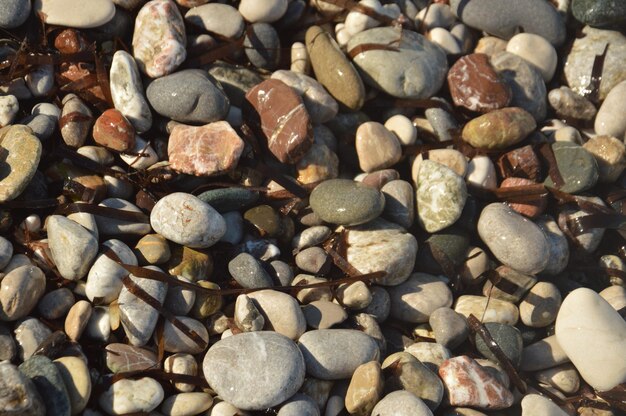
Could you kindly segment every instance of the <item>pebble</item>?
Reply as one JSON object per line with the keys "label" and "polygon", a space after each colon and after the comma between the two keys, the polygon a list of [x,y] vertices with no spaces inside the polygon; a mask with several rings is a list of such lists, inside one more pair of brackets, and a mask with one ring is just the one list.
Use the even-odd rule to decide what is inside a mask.
{"label": "pebble", "polygon": [[542,272],[542,274],[549,275],[556,275],[565,269],[569,261],[570,251],[567,239],[556,222],[551,216],[544,215],[535,220],[535,223],[540,227],[547,239],[549,250],[549,258],[548,263]]}
{"label": "pebble", "polygon": [[236,326],[244,332],[250,332],[259,331],[263,329],[265,322],[264,318],[260,313],[252,301],[248,296],[242,294],[238,296],[235,305],[234,319]]}
{"label": "pebble", "polygon": [[607,51],[601,76],[602,77],[599,89],[598,100],[605,100],[609,92],[617,85],[626,79],[626,72],[621,64],[626,54],[626,36],[616,31],[597,29],[586,25],[582,30],[582,37],[575,39],[569,53],[564,56],[564,76],[569,87],[575,92],[582,95],[587,91],[594,61],[596,56],[602,54],[607,44],[611,45]]}
{"label": "pebble", "polygon": [[524,27],[524,32],[540,35],[556,47],[564,43],[566,35],[565,21],[551,4],[538,0],[508,0],[504,1],[494,0],[450,0],[450,6],[452,11],[461,21],[467,25],[504,39],[509,39],[518,32],[520,27]]}
{"label": "pebble", "polygon": [[[511,325],[494,322],[487,322],[485,327],[489,332],[494,340],[500,347],[502,351],[509,359],[515,368],[518,368],[521,361],[523,342],[520,331],[515,327]],[[477,350],[482,355],[493,362],[498,362],[497,358],[488,347],[480,335],[476,334],[473,340]]]}
{"label": "pebble", "polygon": [[467,356],[459,356],[446,360],[439,368],[439,375],[443,381],[446,390],[448,403],[453,406],[463,406],[476,407],[480,409],[505,409],[511,406],[514,400],[513,394],[495,378],[491,375],[473,359]]}
{"label": "pebble", "polygon": [[362,273],[372,273],[378,271],[385,271],[387,275],[375,281],[379,284],[387,286],[397,285],[407,280],[414,266],[417,253],[417,241],[413,235],[408,233],[400,226],[381,219],[376,219],[366,224],[348,228],[346,240],[347,245],[346,258],[350,264]]}
{"label": "pebble", "polygon": [[0,127],[3,127],[12,124],[13,121],[19,110],[19,104],[18,99],[12,95],[0,96]]}
{"label": "pebble", "polygon": [[84,300],[79,300],[69,309],[64,325],[64,331],[71,340],[76,341],[79,339],[89,323],[93,309],[90,303]]}
{"label": "pebble", "polygon": [[[169,356],[164,360],[163,367],[164,371],[168,373],[192,376],[196,376],[198,371],[198,367],[196,359],[190,354],[177,353]],[[191,392],[195,389],[195,385],[187,383],[173,381],[172,383],[177,390],[181,392]]]}
{"label": "pebble", "polygon": [[489,61],[488,55],[480,53],[475,53],[461,57],[450,69],[447,76],[448,83],[453,102],[456,106],[460,106],[472,111],[486,112],[506,107],[511,101],[511,89],[500,77]]}
{"label": "pebble", "polygon": [[201,322],[192,318],[184,316],[176,316],[177,320],[190,329],[198,334],[204,345],[197,343],[186,335],[169,321],[165,322],[163,331],[164,349],[165,351],[175,353],[182,353],[197,354],[205,350],[209,340],[208,332],[205,325]]}
{"label": "pebble", "polygon": [[443,384],[436,374],[430,370],[409,353],[405,352],[401,352],[388,356],[383,362],[382,367],[388,375],[385,380],[385,387],[387,391],[400,390],[402,389],[411,392],[421,399],[431,410],[435,410],[441,403],[444,393],[444,388]]}
{"label": "pebble", "polygon": [[318,405],[313,398],[301,393],[297,393],[284,403],[283,403],[278,411],[277,416],[319,416],[321,413]]}
{"label": "pebble", "polygon": [[[596,250],[601,242],[603,236],[605,232],[605,228],[590,228],[583,233],[575,235],[574,237],[577,242],[577,249],[585,252],[590,253]],[[591,214],[591,210],[577,209],[572,207],[561,210],[558,220],[562,223]],[[584,200],[601,206],[605,206],[602,200],[596,197],[579,197]]]}
{"label": "pebble", "polygon": [[583,379],[599,392],[609,390],[617,385],[626,381],[626,366],[622,358],[623,352],[626,348],[626,323],[610,304],[595,292],[586,288],[579,288],[570,293],[564,300],[557,317],[555,327],[556,337],[559,344],[576,367]]}
{"label": "pebble", "polygon": [[68,146],[77,148],[84,145],[92,125],[93,121],[93,116],[91,111],[83,101],[77,96],[73,94],[69,94],[63,98],[63,107],[59,124],[63,140]]}
{"label": "pebble", "polygon": [[135,131],[132,125],[119,110],[113,109],[109,109],[104,112],[96,120],[93,127],[93,137],[95,142],[107,148],[122,152],[126,151],[134,147]]}
{"label": "pebble", "polygon": [[505,324],[514,325],[518,322],[519,312],[516,306],[509,302],[497,299],[490,299],[484,296],[466,295],[462,295],[457,300],[454,307],[455,311],[466,317],[473,315],[481,318],[482,323],[491,322],[497,322]]}
{"label": "pebble", "polygon": [[90,3],[89,13],[83,13],[79,1],[73,0],[34,0],[33,9],[36,14],[40,15],[46,24],[78,28],[93,28],[104,25],[113,19],[115,12],[115,6],[111,0],[95,0]]}
{"label": "pebble", "polygon": [[0,202],[5,202],[16,198],[24,191],[36,172],[42,153],[42,145],[38,138],[32,134],[32,130],[25,126],[16,125],[14,126],[9,126],[0,129],[0,149],[5,156],[3,165],[0,171]]}
{"label": "pebble", "polygon": [[201,414],[210,408],[213,403],[213,398],[208,393],[200,392],[188,392],[173,395],[165,399],[160,409],[163,415],[168,416],[189,416]]}
{"label": "pebble", "polygon": [[620,3],[615,3],[605,0],[600,1],[580,0],[574,0],[571,5],[572,9],[572,13],[575,19],[585,24],[595,27],[613,27],[617,28],[626,23],[626,8],[624,4]]}
{"label": "pebble", "polygon": [[9,328],[6,324],[0,322],[0,361],[10,361],[14,359],[17,355],[17,347],[16,342],[13,337]]}
{"label": "pebble", "polygon": [[[548,199],[544,197],[539,197],[539,198],[525,202],[508,202],[509,206],[515,211],[522,215],[531,219],[534,219],[543,213],[547,206]],[[535,185],[534,181],[528,179],[522,178],[509,177],[504,179],[500,184],[500,188],[504,188]]]}
{"label": "pebble", "polygon": [[186,41],[184,21],[174,2],[170,0],[151,0],[141,7],[136,18],[132,42],[133,50],[133,55],[140,70],[151,78],[158,78],[172,73],[186,58]]}
{"label": "pebble", "polygon": [[60,288],[47,293],[42,297],[37,306],[37,308],[42,317],[52,320],[61,318],[66,315],[69,310],[75,303],[75,297],[69,289],[65,288]]}
{"label": "pebble", "polygon": [[433,414],[426,404],[420,399],[408,391],[401,390],[388,393],[383,399],[378,402],[371,413],[380,416],[432,416]]}
{"label": "pebble", "polygon": [[429,98],[437,92],[444,82],[448,67],[444,50],[429,41],[423,36],[412,31],[402,30],[400,37],[398,31],[391,27],[382,27],[367,30],[357,34],[350,39],[347,46],[347,51],[353,51],[365,44],[389,44],[393,42],[397,50],[393,51],[378,50],[374,51],[363,50],[353,58],[354,65],[358,68],[362,75],[365,83],[390,95],[397,98],[420,99]]}
{"label": "pebble", "polygon": [[241,253],[228,263],[228,270],[232,277],[244,288],[264,288],[273,286],[272,279],[262,266],[259,261],[249,254],[247,253]]}
{"label": "pebble", "polygon": [[332,231],[329,227],[322,225],[318,226],[315,226],[304,229],[301,233],[296,235],[292,240],[292,246],[297,250],[302,250],[314,246],[318,245],[325,241],[332,233]]}
{"label": "pebble", "polygon": [[24,375],[30,378],[41,396],[47,413],[62,416],[71,414],[71,408],[70,399],[66,388],[59,370],[49,358],[42,355],[35,355],[25,360],[18,368]]}
{"label": "pebble", "polygon": [[548,101],[550,105],[555,111],[559,117],[570,119],[575,119],[587,121],[593,121],[596,115],[597,111],[596,107],[586,98],[578,94],[568,87],[566,86],[562,86],[559,88],[555,88],[548,93]]}
{"label": "pebble", "polygon": [[[434,149],[428,151],[428,160],[447,167],[461,177],[465,177],[468,172],[468,163],[464,155],[459,151],[452,149]],[[421,165],[422,160],[425,158],[420,154],[415,159],[412,165],[411,176],[414,184],[417,186],[417,180]]]}
{"label": "pebble", "polygon": [[338,102],[343,107],[355,111],[363,106],[365,98],[365,88],[362,80],[352,63],[348,60],[330,34],[318,26],[311,26],[306,33],[306,46],[316,78]]}
{"label": "pebble", "polygon": [[204,248],[209,247],[216,243],[226,232],[226,225],[223,217],[208,204],[190,194],[176,192],[160,199],[151,211],[150,222],[155,231],[167,239],[179,244],[194,248]]}
{"label": "pebble", "polygon": [[268,23],[276,22],[278,20],[286,13],[288,6],[288,0],[242,0],[239,5],[239,11],[246,21],[253,23],[263,22]]}
{"label": "pebble", "polygon": [[401,180],[393,180],[382,186],[381,191],[385,198],[385,207],[382,216],[386,219],[408,229],[410,228],[414,221],[415,215],[414,194],[412,186],[409,182]]}
{"label": "pebble", "polygon": [[551,416],[565,416],[569,414],[563,410],[553,402],[547,398],[538,394],[528,394],[521,400],[522,416],[540,415]]}
{"label": "pebble", "polygon": [[417,130],[409,118],[401,114],[397,114],[389,118],[384,124],[385,128],[394,133],[402,145],[410,145],[415,144],[417,137]]}
{"label": "pebble", "polygon": [[434,28],[429,31],[427,35],[427,39],[445,51],[447,55],[457,55],[461,54],[461,47],[458,42],[456,38],[447,30],[443,28]]}
{"label": "pebble", "polygon": [[[87,298],[92,302],[101,297],[102,303],[108,304],[117,298],[123,285],[121,279],[129,273],[124,268],[103,253],[100,253],[89,271],[86,282],[85,290]],[[113,239],[103,242],[104,250],[111,250],[125,264],[137,266],[137,260],[131,249],[127,246],[122,241]]]}
{"label": "pebble", "polygon": [[414,273],[404,282],[396,286],[389,287],[387,290],[389,294],[391,303],[391,308],[390,312],[391,316],[402,321],[414,323],[421,323],[428,322],[430,315],[436,310],[442,307],[450,307],[453,301],[451,292],[444,281],[439,277],[423,273]]}
{"label": "pebble", "polygon": [[120,373],[138,371],[156,367],[158,365],[156,353],[146,349],[132,346],[127,344],[115,343],[107,345],[105,349],[106,353],[106,366],[114,373]]}
{"label": "pebble", "polygon": [[556,318],[562,300],[561,295],[558,289],[554,284],[547,282],[539,282],[532,287],[519,306],[521,320],[526,326],[533,327],[545,327],[553,323]]}
{"label": "pebble", "polygon": [[17,343],[19,359],[23,361],[31,357],[39,347],[52,333],[52,331],[38,319],[32,317],[28,317],[20,321],[18,321],[14,331],[15,335],[15,340]]}
{"label": "pebble", "polygon": [[23,24],[27,19],[31,10],[31,4],[29,0],[10,0],[2,4],[2,8],[0,14],[0,27],[4,29],[10,29],[15,28]]}
{"label": "pebble", "polygon": [[402,155],[400,143],[394,134],[385,128],[382,124],[375,122],[367,122],[360,125],[356,133],[355,145],[359,161],[360,168],[365,172],[371,172],[390,167],[397,163]]}
{"label": "pebble", "polygon": [[284,293],[268,289],[266,290],[256,291],[248,294],[265,319],[266,329],[274,331],[293,340],[297,340],[306,330],[306,319],[296,299]]}
{"label": "pebble", "polygon": [[626,96],[626,79],[612,88],[608,93],[604,101],[600,107],[597,113],[594,124],[596,134],[601,135],[613,136],[621,139],[625,137],[626,129],[626,123],[619,115],[624,113],[626,110],[624,103]]}
{"label": "pebble", "polygon": [[[564,185],[558,189],[561,191],[576,194],[583,192],[593,187],[599,179],[599,169],[598,164],[592,154],[584,148],[574,143],[566,142],[556,142],[551,145],[557,164],[560,173],[564,181]],[[552,179],[549,175],[544,182],[545,185],[553,187],[555,186]]]}
{"label": "pebble", "polygon": [[507,266],[498,266],[495,270],[499,280],[495,286],[490,280],[485,281],[483,288],[483,295],[487,297],[491,297],[513,303],[518,303],[527,292],[537,283],[537,279],[532,275],[521,273]]}
{"label": "pebble", "polygon": [[[302,354],[294,342],[285,336],[270,332],[251,332],[232,336],[219,341],[210,348],[203,360],[203,372],[211,388],[226,401],[243,410],[259,410],[278,405],[295,394],[303,384],[305,375],[305,362]],[[271,384],[265,381],[272,379]]]}
{"label": "pebble", "polygon": [[240,37],[244,30],[244,21],[242,15],[232,6],[225,4],[219,4],[211,3],[199,5],[190,9],[185,15],[185,20],[189,23],[207,32],[211,32],[226,38],[232,39],[236,39]]}
{"label": "pebble", "polygon": [[293,164],[298,162],[310,148],[313,143],[310,120],[309,116],[303,101],[296,91],[278,79],[269,79],[258,84],[247,92],[242,110],[243,117],[258,136],[264,139],[264,144],[280,162]]}
{"label": "pebble", "polygon": [[95,236],[85,228],[79,224],[69,219],[59,215],[53,215],[48,217],[46,225],[47,225],[49,248],[54,262],[59,272],[63,278],[70,280],[79,280],[87,274],[98,252],[98,242]]}
{"label": "pebble", "polygon": [[198,198],[212,206],[216,210],[221,213],[243,209],[253,204],[259,199],[259,193],[242,187],[234,187],[232,188],[220,188],[206,191],[198,195]]}
{"label": "pebble", "polygon": [[498,260],[514,269],[524,273],[532,274],[540,272],[545,268],[548,262],[549,247],[546,237],[539,227],[527,219],[513,211],[509,206],[499,203],[492,203],[482,210],[478,223],[478,232],[482,240],[489,248]]}
{"label": "pebble", "polygon": [[372,410],[383,394],[384,382],[380,364],[376,361],[372,361],[358,366],[351,378],[346,394],[345,403],[346,410],[351,414],[364,415],[370,414]]}
{"label": "pebble", "polygon": [[43,272],[38,267],[30,265],[25,265],[8,272],[0,281],[0,320],[5,321],[15,321],[28,315],[34,308],[39,300],[43,295],[45,290],[46,280]]}
{"label": "pebble", "polygon": [[310,196],[309,202],[313,210],[323,221],[335,224],[350,226],[362,224],[370,221],[379,216],[384,209],[385,201],[383,194],[375,189],[351,180],[343,179],[332,179],[323,182],[314,188]]}
{"label": "pebble", "polygon": [[259,69],[269,71],[276,69],[280,60],[280,38],[275,28],[269,23],[258,22],[250,25],[246,31],[246,36],[244,40],[245,54],[251,64]]}
{"label": "pebble", "polygon": [[558,58],[555,48],[544,38],[538,35],[530,33],[521,33],[512,37],[507,44],[506,51],[519,56],[532,65],[540,72],[543,78],[546,83],[552,79],[556,70]]}
{"label": "pebble", "polygon": [[469,121],[462,130],[462,139],[475,147],[483,149],[504,149],[518,143],[524,139],[537,127],[531,115],[522,108],[512,107],[493,111]]}
{"label": "pebble", "polygon": [[160,384],[154,379],[147,377],[134,380],[128,379],[123,379],[114,383],[100,395],[98,402],[104,411],[110,415],[121,415],[129,413],[142,412],[150,412],[157,408],[164,398],[164,391]]}
{"label": "pebble", "polygon": [[566,354],[559,344],[555,335],[552,335],[526,347],[522,352],[522,359],[520,369],[524,371],[536,371],[545,369],[569,362],[568,356]]}
{"label": "pebble", "polygon": [[0,412],[7,415],[44,416],[46,413],[46,406],[33,382],[13,365],[9,361],[4,361],[0,363],[0,391],[4,392],[0,398]]}
{"label": "pebble", "polygon": [[[137,221],[125,220],[97,215],[95,215],[95,220],[97,224],[99,234],[103,235],[114,236],[143,235],[151,231],[150,225],[145,221]],[[125,200],[118,198],[108,198],[101,201],[99,206],[142,214],[142,211],[135,205]]]}
{"label": "pebble", "polygon": [[142,133],[150,129],[152,122],[152,114],[146,99],[143,86],[137,65],[133,57],[125,51],[121,50],[114,53],[109,75],[110,81],[110,88],[113,104],[116,109],[131,122],[137,132]]}
{"label": "pebble", "polygon": [[25,76],[26,83],[33,96],[38,97],[43,97],[48,95],[54,86],[54,67],[51,65],[42,65],[37,67]]}
{"label": "pebble", "polygon": [[415,17],[416,23],[427,29],[437,28],[435,27],[450,28],[456,20],[456,18],[451,9],[448,5],[440,3],[434,3],[429,7],[424,7]]}
{"label": "pebble", "polygon": [[92,389],[92,384],[88,367],[84,360],[76,357],[67,356],[58,358],[53,361],[62,378],[68,393],[72,415],[80,414],[85,408],[91,395]]}
{"label": "pebble", "polygon": [[308,326],[315,329],[328,329],[346,320],[348,316],[344,308],[337,304],[326,300],[317,300],[306,305],[301,309],[304,315]]}
{"label": "pebble", "polygon": [[447,348],[454,349],[463,343],[467,338],[469,334],[469,327],[465,318],[461,315],[448,307],[442,307],[433,311],[429,317],[429,323],[435,336],[436,342]]}
{"label": "pebble", "polygon": [[161,264],[167,262],[171,256],[170,248],[165,238],[157,234],[147,234],[138,241],[135,247],[134,252],[138,260],[141,265],[154,264]]}
{"label": "pebble", "polygon": [[379,359],[380,351],[374,339],[360,331],[347,329],[321,329],[306,332],[299,339],[299,346],[306,364],[307,375],[324,380],[337,380],[351,377],[358,366],[367,362]]}
{"label": "pebble", "polygon": [[295,257],[296,266],[302,271],[316,275],[326,275],[330,269],[332,260],[322,248],[318,247],[310,247],[299,252]]}
{"label": "pebble", "polygon": [[574,394],[580,388],[580,378],[576,369],[571,363],[564,364],[548,369],[539,371],[534,373],[534,376],[539,382],[551,385],[566,394]]}
{"label": "pebble", "polygon": [[[176,315],[187,315],[193,307],[196,299],[196,292],[192,289],[186,289],[182,286],[178,285],[172,285],[168,287],[167,294],[163,304],[165,308]],[[177,276],[177,279],[183,282],[190,283],[194,283],[190,280],[182,276]]]}
{"label": "pebble", "polygon": [[441,230],[455,223],[460,217],[467,198],[467,189],[462,177],[458,175],[450,169],[438,163],[427,160],[423,160],[420,164],[419,172],[417,176],[417,187],[416,196],[418,219],[420,226],[428,232],[433,233]]}

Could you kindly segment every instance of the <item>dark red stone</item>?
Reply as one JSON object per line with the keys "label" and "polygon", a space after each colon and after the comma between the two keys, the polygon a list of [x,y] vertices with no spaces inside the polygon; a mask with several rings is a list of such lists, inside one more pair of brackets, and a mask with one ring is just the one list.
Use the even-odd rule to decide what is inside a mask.
{"label": "dark red stone", "polygon": [[126,151],[133,148],[135,141],[135,131],[131,123],[125,118],[121,112],[115,109],[109,109],[104,112],[96,121],[93,128],[93,137],[95,142],[105,147],[122,152]]}
{"label": "dark red stone", "polygon": [[501,177],[519,177],[529,179],[535,182],[541,182],[541,164],[532,146],[527,145],[506,153],[498,159],[497,164]]}
{"label": "dark red stone", "polygon": [[[547,195],[538,195],[531,200],[522,202],[509,202],[510,207],[517,212],[529,218],[536,218],[547,208]],[[536,184],[534,181],[523,178],[510,177],[504,179],[499,187],[504,188],[522,186],[526,186]]]}

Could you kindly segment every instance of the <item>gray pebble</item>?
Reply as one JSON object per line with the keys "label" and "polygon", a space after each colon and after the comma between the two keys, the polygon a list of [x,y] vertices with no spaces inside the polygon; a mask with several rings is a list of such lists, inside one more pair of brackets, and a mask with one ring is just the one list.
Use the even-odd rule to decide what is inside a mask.
{"label": "gray pebble", "polygon": [[[166,297],[164,303],[165,308],[176,315],[187,315],[194,305],[196,297],[196,292],[178,285],[169,285]],[[181,276],[176,276],[178,280],[184,281],[190,283],[192,283],[191,279]]]}
{"label": "gray pebble", "polygon": [[435,134],[440,141],[445,141],[452,140],[451,132],[454,130],[459,128],[459,125],[455,118],[447,111],[441,108],[430,108],[425,111],[425,115],[430,124],[433,129]]}
{"label": "gray pebble", "polygon": [[282,404],[276,416],[320,416],[320,410],[316,402],[310,397],[302,393],[298,393]]}
{"label": "gray pebble", "polygon": [[377,286],[372,286],[369,288],[372,296],[372,299],[368,306],[361,311],[372,316],[380,323],[384,322],[388,317],[390,313],[391,305],[390,297],[388,292],[383,287]]}
{"label": "gray pebble", "polygon": [[280,286],[287,286],[291,285],[294,275],[293,271],[288,264],[281,260],[275,260],[270,263],[270,271],[273,276],[278,282]]}
{"label": "gray pebble", "polygon": [[71,412],[71,406],[68,393],[59,370],[49,358],[41,355],[37,355],[28,359],[18,367],[21,372],[32,380],[40,394],[47,409],[47,414],[62,416],[70,416]]}
{"label": "gray pebble", "polygon": [[[0,322],[0,361],[4,361],[6,360],[10,361],[14,359],[17,353],[17,346],[9,328],[6,324]],[[0,404],[0,411],[2,410],[2,406]]]}
{"label": "gray pebble", "polygon": [[248,253],[242,253],[238,255],[228,263],[228,270],[235,280],[244,288],[260,288],[273,286],[272,279],[262,266],[258,260]]}
{"label": "gray pebble", "polygon": [[372,414],[379,416],[432,416],[432,413],[426,404],[420,399],[412,393],[405,390],[399,390],[388,394],[381,400],[377,403],[372,412]]}
{"label": "gray pebble", "polygon": [[[138,235],[142,236],[150,232],[151,230],[150,224],[143,222],[126,221],[113,218],[95,215],[96,222],[98,226],[98,230],[101,235],[117,236],[122,235]],[[143,213],[137,206],[125,200],[117,198],[108,198],[100,202],[99,206],[140,213]]]}
{"label": "gray pebble", "polygon": [[237,9],[227,4],[210,3],[191,8],[185,15],[185,20],[189,23],[200,28],[205,31],[213,33],[231,39],[236,39],[240,37],[244,29],[245,25],[243,18]]}
{"label": "gray pebble", "polygon": [[98,240],[91,232],[78,223],[60,215],[50,215],[47,220],[47,226],[49,246],[52,258],[62,277],[69,280],[76,280],[80,279],[86,275],[98,251]]}
{"label": "gray pebble", "polygon": [[0,282],[0,320],[5,321],[15,321],[28,315],[35,307],[37,303],[44,293],[46,284],[46,279],[44,274],[38,267],[31,265],[27,257],[28,264],[17,267],[9,272],[8,271],[10,264],[4,269],[6,274]]}
{"label": "gray pebble", "polygon": [[0,362],[0,402],[0,414],[11,416],[15,415],[32,416],[46,416],[46,408],[39,393],[31,380],[19,371],[17,367],[8,362]]}
{"label": "gray pebble", "polygon": [[[513,326],[494,322],[488,322],[484,325],[493,338],[500,347],[504,353],[511,361],[516,368],[520,365],[522,357],[523,342],[521,334],[519,330]],[[496,357],[487,346],[483,339],[479,335],[475,335],[474,340],[477,350],[485,357],[495,362],[499,362]]]}
{"label": "gray pebble", "polygon": [[296,265],[302,270],[317,275],[325,275],[330,269],[332,262],[330,257],[321,247],[310,247],[299,252],[295,257]]}
{"label": "gray pebble", "polygon": [[326,226],[321,225],[307,228],[297,235],[292,239],[292,247],[298,250],[302,250],[322,243],[330,236],[332,232],[330,228]]}
{"label": "gray pebble", "polygon": [[52,334],[52,332],[49,328],[36,318],[28,317],[17,324],[14,330],[16,340],[18,348],[18,353],[20,360],[28,359],[36,351],[40,344]]}
{"label": "gray pebble", "polygon": [[226,224],[226,230],[225,234],[221,237],[220,241],[228,243],[235,245],[239,243],[243,237],[244,231],[244,223],[242,215],[239,211],[231,211],[229,212],[222,213],[222,217],[223,217]]}
{"label": "gray pebble", "polygon": [[66,314],[75,302],[75,298],[72,292],[66,288],[60,288],[47,293],[47,294],[42,297],[38,304],[38,310],[42,317],[52,320],[61,318]]}
{"label": "gray pebble", "polygon": [[27,19],[31,10],[31,4],[30,0],[4,0],[0,5],[0,28],[5,29],[10,29],[15,28],[23,24]]}
{"label": "gray pebble", "polygon": [[386,219],[400,225],[408,230],[414,222],[415,214],[415,192],[412,186],[409,182],[401,180],[393,180],[384,185],[381,190],[385,198],[385,207],[382,216]]}
{"label": "gray pebble", "polygon": [[245,100],[245,95],[249,89],[263,81],[263,78],[256,72],[248,68],[233,65],[222,62],[219,62],[212,65],[209,69],[209,74],[220,82],[231,104],[240,108]]}
{"label": "gray pebble", "polygon": [[54,133],[57,124],[57,120],[53,117],[42,114],[37,115],[32,115],[28,116],[19,123],[24,124],[31,128],[35,136],[42,141],[44,141],[50,137]]}
{"label": "gray pebble", "polygon": [[245,53],[251,64],[260,69],[271,71],[277,67],[280,59],[280,40],[277,32],[271,24],[265,23],[254,23],[248,27],[247,33],[244,41]]}
{"label": "gray pebble", "polygon": [[469,327],[465,317],[461,315],[449,308],[439,308],[432,313],[429,319],[429,323],[434,333],[437,342],[447,348],[454,349],[465,341],[469,334]]}
{"label": "gray pebble", "polygon": [[13,247],[11,242],[5,238],[0,236],[0,270],[3,270],[9,263],[13,255]]}

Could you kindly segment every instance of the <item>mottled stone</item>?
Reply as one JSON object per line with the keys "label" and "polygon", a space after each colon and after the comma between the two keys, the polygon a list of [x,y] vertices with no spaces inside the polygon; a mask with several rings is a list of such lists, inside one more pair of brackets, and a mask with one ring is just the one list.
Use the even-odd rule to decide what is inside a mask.
{"label": "mottled stone", "polygon": [[150,129],[152,122],[152,114],[146,99],[140,75],[134,58],[129,54],[123,50],[119,50],[114,54],[109,75],[111,95],[115,109],[119,110],[132,124],[137,132],[142,133]]}
{"label": "mottled stone", "polygon": [[260,262],[251,255],[247,253],[240,253],[228,263],[228,270],[231,276],[244,288],[265,288],[273,286],[272,279],[262,266]]}
{"label": "mottled stone", "polygon": [[146,349],[119,343],[112,343],[105,346],[105,356],[107,368],[114,373],[121,373],[145,370],[151,368],[158,367],[157,357],[156,353]]}
{"label": "mottled stone", "polygon": [[586,98],[576,93],[566,86],[561,86],[560,88],[551,90],[548,94],[548,100],[550,105],[555,111],[560,118],[570,119],[592,121],[596,115],[597,111],[595,106]]}
{"label": "mottled stone", "polygon": [[475,147],[486,149],[503,149],[518,143],[528,136],[536,127],[536,124],[530,113],[520,108],[513,107],[493,111],[469,121],[462,130],[462,139]]}
{"label": "mottled stone", "polygon": [[508,105],[511,99],[511,92],[509,86],[504,83],[489,61],[489,57],[484,54],[474,53],[460,58],[450,69],[447,76],[448,83],[454,104],[468,109],[472,111],[486,112],[505,107]]}
{"label": "mottled stone", "polygon": [[330,223],[342,225],[356,225],[368,222],[379,216],[383,211],[385,202],[384,197],[380,192],[375,189],[347,179],[333,179],[322,182],[314,189],[310,196],[310,205],[314,212],[323,220]]}
{"label": "mottled stone", "polygon": [[135,136],[135,129],[119,110],[113,109],[108,109],[99,116],[96,120],[93,129],[93,137],[95,142],[105,147],[122,152],[129,150],[134,146]]}
{"label": "mottled stone", "polygon": [[616,28],[623,27],[623,24],[626,23],[626,5],[621,2],[616,2],[604,0],[574,0],[572,3],[572,13],[575,19],[585,24],[595,27],[612,27]]}
{"label": "mottled stone", "polygon": [[467,295],[463,295],[458,298],[454,307],[455,311],[467,317],[473,315],[485,322],[498,322],[513,325],[517,323],[519,316],[519,312],[516,306],[509,302],[497,299],[490,299],[483,296]]}
{"label": "mottled stone", "polygon": [[0,129],[0,149],[4,155],[4,161],[0,169],[0,202],[5,202],[13,199],[20,195],[26,188],[36,172],[42,152],[42,145],[38,138],[32,134],[32,130],[26,126],[17,125],[5,127]]}
{"label": "mottled stone", "polygon": [[170,0],[151,0],[142,7],[136,17],[132,43],[134,57],[140,70],[152,78],[158,78],[173,72],[186,58],[186,41],[184,21],[174,2]]}
{"label": "mottled stone", "polygon": [[123,379],[115,382],[99,396],[98,403],[105,412],[110,415],[120,415],[138,412],[148,413],[155,409],[164,400],[164,391],[160,384],[154,379],[148,377],[144,377],[135,380],[129,379]]}
{"label": "mottled stone", "polygon": [[12,416],[42,416],[46,415],[46,407],[33,382],[8,361],[0,362],[0,396],[0,411],[3,415]]}
{"label": "mottled stone", "polygon": [[88,106],[75,94],[69,94],[63,98],[63,107],[59,124],[63,140],[68,146],[77,148],[84,145],[94,120],[92,113]]}

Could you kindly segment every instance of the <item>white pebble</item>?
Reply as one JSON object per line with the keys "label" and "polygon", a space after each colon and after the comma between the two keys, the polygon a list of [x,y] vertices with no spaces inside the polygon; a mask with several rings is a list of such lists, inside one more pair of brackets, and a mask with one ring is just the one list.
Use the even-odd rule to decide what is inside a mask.
{"label": "white pebble", "polygon": [[507,44],[506,51],[519,56],[539,70],[545,82],[550,81],[554,75],[558,60],[557,52],[553,46],[543,37],[532,33],[521,33],[512,37]]}
{"label": "white pebble", "polygon": [[417,139],[417,130],[409,118],[403,115],[399,114],[391,117],[385,122],[384,126],[389,130],[396,135],[402,145],[411,145],[415,143]]}

